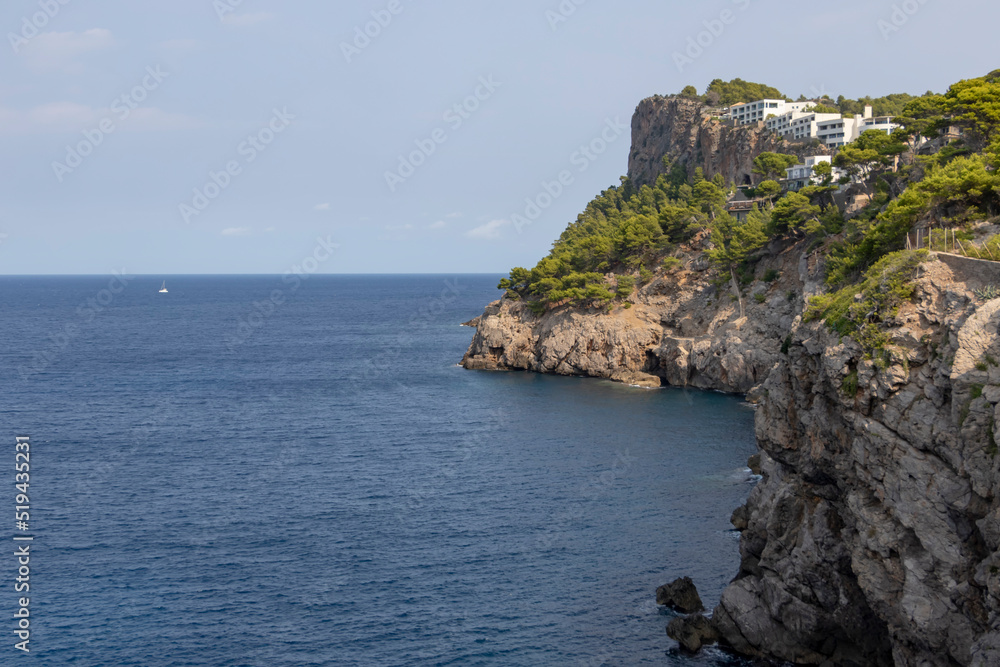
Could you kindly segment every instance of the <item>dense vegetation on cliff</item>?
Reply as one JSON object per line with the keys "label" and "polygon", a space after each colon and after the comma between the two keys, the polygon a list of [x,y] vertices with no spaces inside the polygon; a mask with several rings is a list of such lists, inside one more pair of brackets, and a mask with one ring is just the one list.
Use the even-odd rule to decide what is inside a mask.
{"label": "dense vegetation on cliff", "polygon": [[[511,297],[530,297],[540,310],[554,303],[599,304],[630,295],[634,284],[633,273],[638,272],[639,280],[648,279],[657,265],[671,265],[670,254],[677,246],[721,216],[726,216],[724,207],[729,191],[721,176],[709,181],[699,172],[690,181],[682,166],[675,165],[667,173],[660,176],[654,187],[644,186],[637,190],[627,179],[603,192],[590,203],[574,223],[570,224],[553,246],[553,250],[532,269],[516,268],[499,284]],[[607,272],[619,274],[612,282],[606,278]]]}
{"label": "dense vegetation on cliff", "polygon": [[[752,274],[761,249],[771,240],[808,240],[811,249],[824,246],[831,297],[815,301],[809,313],[814,317],[823,317],[841,332],[858,334],[891,314],[891,308],[875,308],[860,321],[844,306],[846,295],[854,296],[857,282],[871,282],[874,270],[906,282],[913,273],[913,261],[901,259],[880,260],[905,248],[908,233],[916,226],[958,229],[1000,213],[1000,70],[982,78],[959,82],[942,95],[891,96],[893,104],[906,102],[899,120],[903,127],[890,135],[871,131],[838,152],[833,161],[872,197],[868,206],[846,223],[833,202],[833,185],[829,167],[819,167],[820,183],[783,194],[777,180],[796,157],[769,152],[756,156],[754,172],[763,180],[748,192],[759,204],[740,222],[728,216],[723,205],[735,188],[719,175],[709,179],[698,169],[691,179],[683,166],[664,158],[665,171],[652,186],[635,187],[628,179],[598,195],[556,241],[551,252],[532,269],[516,268],[500,284],[510,298],[526,299],[538,313],[557,305],[600,306],[631,297],[635,285],[650,281],[656,271],[668,272],[680,266],[677,250],[702,232],[709,233],[712,244],[707,256],[719,271],[720,283],[729,281],[742,310],[742,285]],[[915,152],[926,140],[940,137],[956,128],[960,137],[923,156]],[[737,79],[733,90],[713,81],[716,92],[730,90],[731,96],[762,92]],[[880,348],[881,337],[866,335],[871,352]],[[905,288],[893,289],[892,298],[905,298]],[[905,153],[911,156],[899,168],[899,157]]]}
{"label": "dense vegetation on cliff", "polygon": [[[967,231],[969,225],[1000,214],[1000,70],[987,76],[954,84],[947,93],[910,101],[900,121],[904,126],[878,148],[849,146],[836,157],[840,165],[849,159],[857,163],[883,164],[866,175],[865,182],[875,190],[875,198],[863,214],[849,223],[843,236],[828,247],[827,282],[836,291],[813,300],[807,316],[824,318],[838,332],[855,337],[871,355],[883,350],[887,343],[877,325],[892,316],[892,311],[879,306],[887,297],[895,303],[908,296],[906,287],[915,269],[915,254],[905,250],[907,236],[916,226]],[[962,138],[927,156],[921,156],[895,173],[884,167],[901,145],[916,146],[918,137],[936,138],[951,127],[959,130]],[[857,280],[863,280],[862,299],[856,299]]]}
{"label": "dense vegetation on cliff", "polygon": [[[910,103],[899,120],[904,126],[892,136],[892,142],[868,149],[849,146],[836,157],[840,165],[849,159],[860,165],[884,165],[863,173],[865,182],[877,193],[871,206],[850,226],[844,239],[833,247],[828,280],[833,287],[855,281],[861,272],[887,253],[904,247],[908,232],[918,223],[941,227],[959,227],[1000,214],[1000,104],[1000,70],[985,77],[957,83],[944,95],[921,98]],[[936,138],[951,126],[962,132],[960,139],[929,155],[920,157],[897,172],[887,171],[888,159],[896,154],[901,145],[913,146],[919,137]]]}

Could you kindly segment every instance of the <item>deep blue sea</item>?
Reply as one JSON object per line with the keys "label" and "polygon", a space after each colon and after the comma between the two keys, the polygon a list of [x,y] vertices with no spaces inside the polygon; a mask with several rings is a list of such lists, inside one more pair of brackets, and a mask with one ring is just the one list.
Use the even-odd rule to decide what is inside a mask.
{"label": "deep blue sea", "polygon": [[[714,648],[695,657],[682,655],[663,631],[671,616],[654,604],[655,587],[682,575],[693,576],[709,608],[738,568],[738,541],[727,519],[752,488],[745,461],[754,451],[752,410],[736,397],[678,389],[645,390],[589,379],[465,371],[457,366],[474,332],[461,325],[497,296],[498,276],[314,276],[297,284],[274,277],[165,276],[168,294],[157,293],[165,277],[0,277],[0,356],[4,494],[0,594],[3,635],[1,664],[178,666],[441,665],[742,665]],[[14,436],[31,436],[31,654],[14,651]]]}

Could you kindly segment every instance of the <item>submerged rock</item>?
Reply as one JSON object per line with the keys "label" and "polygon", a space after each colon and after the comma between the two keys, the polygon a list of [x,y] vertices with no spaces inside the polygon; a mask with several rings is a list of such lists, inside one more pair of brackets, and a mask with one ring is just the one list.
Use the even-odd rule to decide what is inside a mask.
{"label": "submerged rock", "polygon": [[690,577],[684,577],[659,587],[656,592],[656,601],[658,605],[665,605],[677,611],[687,614],[705,610],[695,585]]}

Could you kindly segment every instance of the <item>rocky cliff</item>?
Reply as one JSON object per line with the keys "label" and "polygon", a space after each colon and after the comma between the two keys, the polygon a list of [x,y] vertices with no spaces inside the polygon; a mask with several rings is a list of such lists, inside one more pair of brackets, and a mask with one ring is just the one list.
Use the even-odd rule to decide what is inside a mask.
{"label": "rocky cliff", "polygon": [[914,301],[901,309],[892,332],[895,354],[881,369],[849,337],[841,340],[821,323],[794,322],[791,344],[753,395],[759,400],[755,427],[763,455],[764,481],[755,488],[746,507],[749,520],[741,542],[742,562],[739,575],[724,593],[713,619],[729,643],[742,652],[806,664],[911,665],[1000,665],[998,614],[1000,610],[1000,503],[996,500],[1000,473],[995,434],[1000,398],[1000,334],[1000,300],[979,301],[973,291],[1000,278],[997,265],[941,255],[924,264]]}
{"label": "rocky cliff", "polygon": [[726,284],[720,287],[701,250],[706,240],[704,232],[680,252],[685,269],[660,275],[637,291],[627,307],[621,305],[610,312],[561,307],[536,317],[523,302],[506,298],[489,305],[482,316],[472,322],[478,330],[462,363],[466,368],[481,370],[519,370],[606,378],[641,386],[673,385],[745,393],[768,377],[802,304],[802,286],[797,278],[802,257],[793,249],[772,248],[772,255],[759,264],[758,273],[776,270],[780,277],[769,283],[758,281],[751,290],[756,296],[746,300],[747,316],[740,320],[738,306]]}
{"label": "rocky cliff", "polygon": [[652,184],[664,170],[662,158],[666,155],[686,166],[691,174],[700,166],[709,175],[721,173],[729,183],[750,184],[753,179],[753,158],[766,151],[794,154],[799,156],[828,154],[826,147],[800,142],[790,142],[756,124],[734,128],[730,123],[713,121],[708,110],[696,99],[657,96],[643,100],[638,106],[632,120],[632,149],[629,157],[628,174],[636,185]]}
{"label": "rocky cliff", "polygon": [[[473,323],[477,330],[463,364],[470,369],[521,370],[602,377],[645,386],[682,385],[744,393],[757,404],[756,433],[762,453],[763,478],[733,521],[742,532],[740,569],[711,618],[724,643],[745,654],[806,665],[1000,666],[1000,400],[1000,299],[983,301],[975,291],[1000,283],[1000,264],[934,254],[920,268],[914,296],[891,323],[892,355],[872,361],[850,337],[840,338],[820,322],[803,322],[805,299],[822,291],[823,252],[809,253],[804,243],[771,244],[757,268],[745,317],[704,260],[705,237],[697,238],[682,249],[683,269],[660,274],[633,294],[631,307],[589,311],[562,307],[536,317],[522,302],[505,299],[494,303]],[[743,153],[769,142],[754,130],[709,127],[690,101],[655,99],[641,103],[632,126],[638,136],[629,171],[640,180],[654,177],[662,147],[680,152],[707,170],[738,177],[749,167]],[[726,143],[727,132],[739,132],[736,149]]]}

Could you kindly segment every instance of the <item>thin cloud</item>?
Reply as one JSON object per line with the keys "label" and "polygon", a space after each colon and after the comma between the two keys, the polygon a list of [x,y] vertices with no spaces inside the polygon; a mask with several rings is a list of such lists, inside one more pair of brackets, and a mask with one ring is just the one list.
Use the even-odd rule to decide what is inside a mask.
{"label": "thin cloud", "polygon": [[384,228],[388,231],[406,231],[411,230],[414,228],[412,224],[406,224],[402,225],[388,225]]}
{"label": "thin cloud", "polygon": [[221,231],[221,235],[226,236],[245,236],[250,234],[252,230],[246,227],[230,227],[232,228],[227,228]]}
{"label": "thin cloud", "polygon": [[321,203],[313,207],[313,211],[328,211],[332,208],[330,203]]}
{"label": "thin cloud", "polygon": [[99,122],[102,116],[100,111],[91,107],[71,102],[56,102],[46,104],[27,110],[17,110],[0,106],[0,134],[23,134],[45,132],[68,132],[80,130]]}
{"label": "thin cloud", "polygon": [[439,220],[431,224],[426,228],[433,230],[441,229],[446,228],[447,224],[444,220]]}
{"label": "thin cloud", "polygon": [[79,56],[91,52],[107,49],[114,45],[114,40],[110,30],[98,28],[80,32],[48,32],[40,34],[28,43],[24,48],[24,55],[29,66],[33,69],[42,71],[57,70],[61,69],[73,72],[79,71],[81,66],[76,60]]}
{"label": "thin cloud", "polygon": [[507,220],[500,219],[491,221],[481,226],[465,232],[465,237],[482,240],[495,240],[501,238],[501,230],[511,223]]}
{"label": "thin cloud", "polygon": [[76,132],[96,127],[105,118],[114,122],[116,130],[131,132],[145,132],[183,130],[204,127],[204,122],[194,117],[165,111],[155,107],[140,107],[129,111],[129,116],[122,120],[120,111],[113,111],[109,108],[95,108],[73,102],[64,101],[49,103],[25,110],[0,107],[0,135],[35,134],[54,134]]}
{"label": "thin cloud", "polygon": [[462,214],[461,212],[454,212],[446,215],[447,218],[459,218],[463,215]]}

